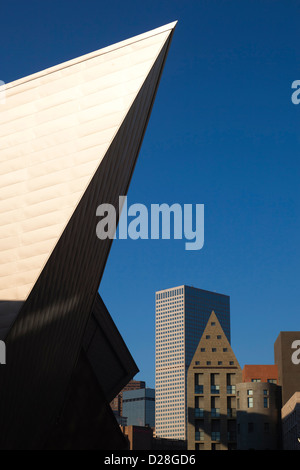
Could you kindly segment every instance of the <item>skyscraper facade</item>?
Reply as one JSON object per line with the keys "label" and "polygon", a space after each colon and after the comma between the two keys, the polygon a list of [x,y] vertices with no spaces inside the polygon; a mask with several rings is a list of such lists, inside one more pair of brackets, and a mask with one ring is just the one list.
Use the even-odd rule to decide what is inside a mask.
{"label": "skyscraper facade", "polygon": [[187,406],[186,393],[187,371],[212,311],[216,313],[217,317],[228,340],[230,343],[230,300],[229,296],[183,285],[156,292],[156,390],[155,413],[155,428],[156,436],[160,437],[185,440],[187,432]]}
{"label": "skyscraper facade", "polygon": [[141,389],[124,391],[122,400],[123,402],[123,416],[127,418],[127,425],[145,426],[154,427],[155,423],[155,390],[151,388],[143,388]]}

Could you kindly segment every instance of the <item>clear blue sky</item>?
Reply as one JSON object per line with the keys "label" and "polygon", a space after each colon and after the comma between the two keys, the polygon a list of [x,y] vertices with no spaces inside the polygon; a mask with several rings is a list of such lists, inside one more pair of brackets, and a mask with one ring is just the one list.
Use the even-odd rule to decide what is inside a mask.
{"label": "clear blue sky", "polygon": [[205,245],[201,251],[185,251],[183,240],[116,240],[113,245],[100,290],[104,300],[140,369],[136,378],[146,381],[148,387],[154,387],[154,294],[156,290],[185,284],[230,295],[232,345],[240,365],[273,363],[273,345],[280,331],[299,330],[299,201],[300,106],[291,103],[291,82],[300,79],[300,60],[299,35],[300,1],[287,0],[180,0],[123,1],[69,0],[2,1],[0,21],[0,79],[8,82],[176,20],[178,23],[128,196],[128,203],[205,204]]}

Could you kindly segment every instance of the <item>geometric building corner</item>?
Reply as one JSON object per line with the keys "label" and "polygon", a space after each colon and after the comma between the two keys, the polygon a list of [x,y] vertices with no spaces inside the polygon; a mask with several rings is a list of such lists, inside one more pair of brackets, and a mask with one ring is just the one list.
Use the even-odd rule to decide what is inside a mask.
{"label": "geometric building corner", "polygon": [[[112,243],[110,239],[98,240],[95,231],[95,216],[98,205],[108,203],[117,208],[119,196],[127,193],[153,104],[174,29],[175,23],[169,25],[6,85],[7,99],[1,118],[0,138],[3,143],[1,162],[2,204],[0,214],[0,249],[2,258],[0,292],[0,329],[6,338],[7,364],[0,369],[0,449],[37,449],[55,445],[54,435],[61,436],[66,447],[93,445],[88,429],[94,429],[98,448],[105,448],[107,436],[117,428],[107,403],[136,372],[137,368],[110,317],[98,291]],[[115,375],[108,378],[103,354],[110,358]],[[115,447],[124,445],[121,436]],[[89,400],[89,392],[95,399]]]}

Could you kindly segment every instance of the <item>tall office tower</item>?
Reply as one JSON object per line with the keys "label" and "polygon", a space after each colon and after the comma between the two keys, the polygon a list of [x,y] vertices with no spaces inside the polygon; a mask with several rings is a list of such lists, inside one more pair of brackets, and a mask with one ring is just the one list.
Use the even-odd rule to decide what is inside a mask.
{"label": "tall office tower", "polygon": [[151,388],[142,388],[144,389],[130,390],[124,391],[122,399],[123,405],[123,416],[127,418],[127,425],[145,426],[154,427],[155,425],[155,390]]}
{"label": "tall office tower", "polygon": [[119,392],[111,402],[110,404],[111,408],[117,416],[122,416],[122,401],[123,391],[144,389],[146,386],[145,381],[130,380],[126,386]]}
{"label": "tall office tower", "polygon": [[155,432],[157,437],[186,440],[187,428],[187,408],[186,391],[187,371],[212,311],[216,313],[217,317],[228,340],[230,343],[230,300],[229,296],[183,285],[156,292],[156,381]]}

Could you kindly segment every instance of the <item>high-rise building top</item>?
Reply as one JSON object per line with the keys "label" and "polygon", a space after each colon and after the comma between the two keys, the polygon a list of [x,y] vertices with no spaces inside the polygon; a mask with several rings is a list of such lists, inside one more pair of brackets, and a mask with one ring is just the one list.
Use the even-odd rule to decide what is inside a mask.
{"label": "high-rise building top", "polygon": [[113,411],[114,411],[120,416],[122,416],[122,400],[123,392],[130,390],[134,390],[145,389],[146,383],[145,385],[145,381],[130,380],[126,386],[117,394],[111,402],[110,405]]}

